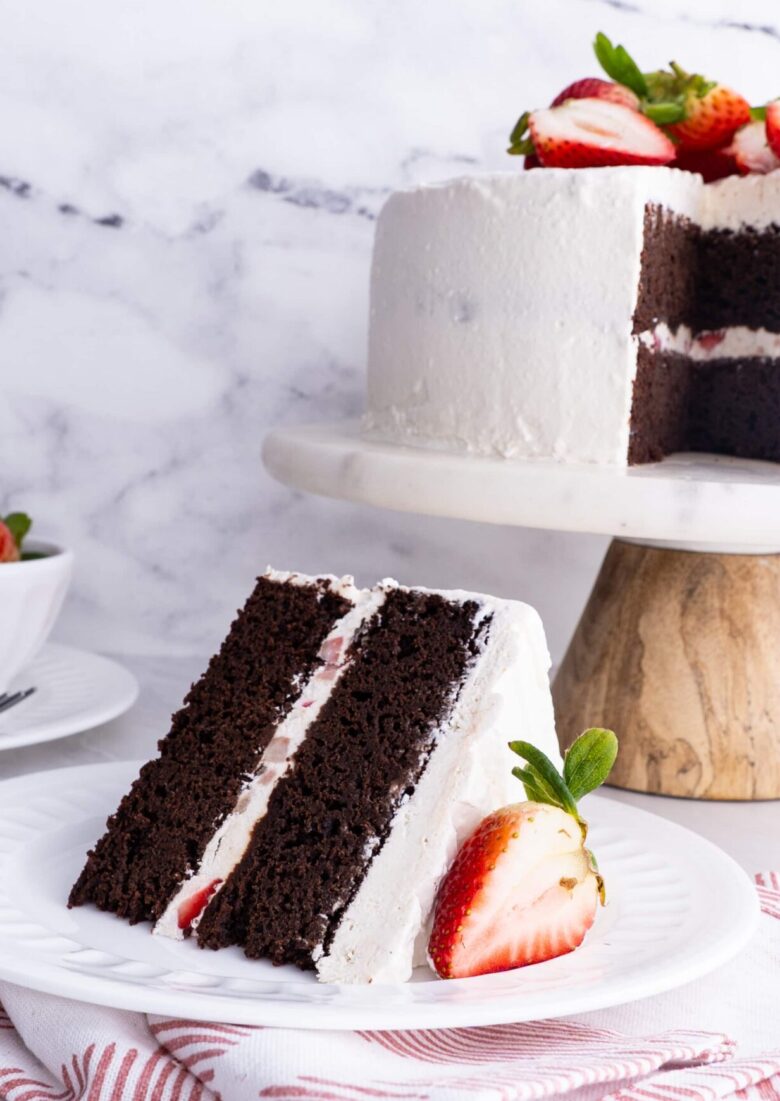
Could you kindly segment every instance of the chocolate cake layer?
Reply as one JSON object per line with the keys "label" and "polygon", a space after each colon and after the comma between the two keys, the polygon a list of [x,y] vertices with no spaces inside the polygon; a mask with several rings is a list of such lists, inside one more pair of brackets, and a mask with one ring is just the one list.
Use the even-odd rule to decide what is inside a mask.
{"label": "chocolate cake layer", "polygon": [[724,358],[705,361],[694,361],[677,353],[656,351],[640,346],[637,375],[634,386],[629,447],[629,464],[657,461],[675,451],[709,452],[780,462],[780,361],[764,358]]}
{"label": "chocolate cake layer", "polygon": [[647,204],[644,215],[644,241],[640,264],[640,276],[634,320],[634,333],[649,331],[660,321],[665,321],[671,328],[690,323],[696,312],[699,230],[690,220],[656,205]]}
{"label": "chocolate cake layer", "polygon": [[714,230],[699,234],[696,308],[691,327],[698,331],[719,329],[731,326],[738,326],[780,332],[780,225],[771,225],[762,229],[744,228],[736,232],[729,230]]}
{"label": "chocolate cake layer", "polygon": [[692,364],[688,358],[676,353],[655,351],[640,344],[637,361],[637,372],[634,383],[630,425],[628,465],[660,461],[666,454],[686,449],[689,404],[690,400]]}
{"label": "chocolate cake layer", "polygon": [[480,650],[479,638],[488,628],[488,618],[475,625],[478,606],[474,602],[452,603],[438,595],[392,589],[374,621],[366,629],[354,662],[345,672],[296,755],[290,773],[273,791],[266,816],[258,823],[242,861],[206,909],[196,932],[201,945],[215,948],[238,942],[250,957],[268,957],[276,963],[292,962],[308,969],[328,942],[389,831],[395,811],[412,793],[435,745],[439,722],[448,716],[468,666]]}
{"label": "chocolate cake layer", "polygon": [[320,662],[318,650],[335,621],[347,611],[351,604],[327,586],[280,584],[262,577],[222,646],[199,681],[191,689],[182,708],[173,718],[170,733],[159,745],[161,756],[147,764],[107,825],[107,831],[90,855],[69,897],[70,907],[90,901],[133,922],[158,919],[187,869],[195,866],[220,820],[234,805],[245,774],[253,771],[276,726],[298,696],[303,680]]}
{"label": "chocolate cake layer", "polygon": [[780,462],[780,361],[757,357],[744,359],[723,358],[694,366],[687,432],[687,449]]}
{"label": "chocolate cake layer", "polygon": [[739,230],[701,230],[688,219],[650,203],[645,210],[643,247],[634,323],[635,333],[650,331],[660,322],[665,322],[671,330],[685,324],[696,333],[736,326],[780,332],[780,226],[774,224],[761,229],[746,227]]}

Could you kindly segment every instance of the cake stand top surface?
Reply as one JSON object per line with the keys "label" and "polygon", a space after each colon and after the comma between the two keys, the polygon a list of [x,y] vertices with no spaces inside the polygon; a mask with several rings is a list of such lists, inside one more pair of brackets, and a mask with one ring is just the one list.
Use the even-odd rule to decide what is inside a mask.
{"label": "cake stand top surface", "polygon": [[271,474],[281,482],[312,493],[397,510],[490,523],[567,531],[598,533],[682,547],[739,552],[780,551],[780,464],[697,454],[678,454],[658,463],[629,469],[475,456],[462,453],[396,445],[366,436],[358,421],[275,429],[265,440],[262,458]]}

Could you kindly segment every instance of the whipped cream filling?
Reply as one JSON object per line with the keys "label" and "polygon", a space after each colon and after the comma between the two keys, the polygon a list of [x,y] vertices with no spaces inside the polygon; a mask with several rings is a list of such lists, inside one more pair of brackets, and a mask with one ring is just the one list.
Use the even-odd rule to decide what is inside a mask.
{"label": "whipped cream filling", "polygon": [[[352,608],[336,622],[318,651],[321,663],[309,677],[299,696],[275,731],[261,758],[256,771],[243,785],[233,808],[226,816],[210,840],[196,868],[191,869],[152,930],[155,934],[181,940],[188,931],[196,929],[207,905],[227,880],[244,855],[256,825],[265,816],[273,790],[289,771],[296,753],[352,660],[349,653],[351,645],[364,626],[377,612],[386,598],[386,589],[360,590],[355,588],[351,577],[332,579],[331,587],[352,601]],[[267,571],[266,575],[277,581],[301,584],[311,583],[311,579],[301,575],[287,575]]]}
{"label": "whipped cream filling", "polygon": [[314,955],[319,980],[332,983],[396,983],[408,981],[415,966],[425,964],[429,920],[438,885],[462,843],[484,816],[499,807],[523,798],[522,789],[510,770],[516,761],[506,744],[513,738],[526,737],[557,762],[559,757],[548,678],[549,658],[541,621],[534,609],[518,602],[502,601],[460,592],[442,592],[446,599],[480,601],[476,627],[489,615],[490,621],[477,654],[441,723],[433,750],[413,793],[396,811],[388,838],[373,859],[353,899],[345,911],[328,948]]}
{"label": "whipped cream filling", "polygon": [[752,329],[742,325],[695,333],[687,326],[680,326],[673,330],[664,322],[660,322],[652,331],[639,334],[639,341],[646,346],[658,351],[678,353],[700,362],[725,358],[780,358],[780,333],[762,329]]}

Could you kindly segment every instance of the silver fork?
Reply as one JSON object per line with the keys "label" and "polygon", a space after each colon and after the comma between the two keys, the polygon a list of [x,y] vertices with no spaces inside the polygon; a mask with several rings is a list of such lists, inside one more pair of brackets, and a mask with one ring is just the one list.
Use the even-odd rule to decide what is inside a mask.
{"label": "silver fork", "polygon": [[12,693],[0,693],[0,712],[7,710],[22,702],[29,697],[37,690],[34,686],[25,690]]}

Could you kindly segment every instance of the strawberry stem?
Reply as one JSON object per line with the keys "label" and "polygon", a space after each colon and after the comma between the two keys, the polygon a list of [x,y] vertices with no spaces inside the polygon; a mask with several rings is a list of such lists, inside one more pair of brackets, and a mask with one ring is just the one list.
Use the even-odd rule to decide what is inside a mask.
{"label": "strawberry stem", "polygon": [[628,87],[641,98],[647,96],[648,90],[645,78],[638,66],[622,45],[615,46],[603,32],[598,32],[594,41],[593,47],[597,60],[606,73],[615,81]]}
{"label": "strawberry stem", "polygon": [[612,731],[601,728],[591,728],[578,737],[565,754],[562,774],[544,753],[532,744],[524,741],[509,742],[509,748],[526,762],[526,768],[516,767],[511,771],[523,784],[530,800],[556,806],[568,813],[578,821],[585,837],[587,827],[578,810],[577,801],[604,783],[613,767],[618,751],[617,738]]}
{"label": "strawberry stem", "polygon": [[535,154],[535,148],[532,140],[529,134],[527,133],[530,113],[526,111],[520,116],[511,133],[509,139],[509,147],[507,151],[510,155],[519,155],[527,156]]}
{"label": "strawberry stem", "polygon": [[21,550],[22,544],[32,525],[32,521],[26,513],[16,512],[0,518],[10,531],[18,550]]}

